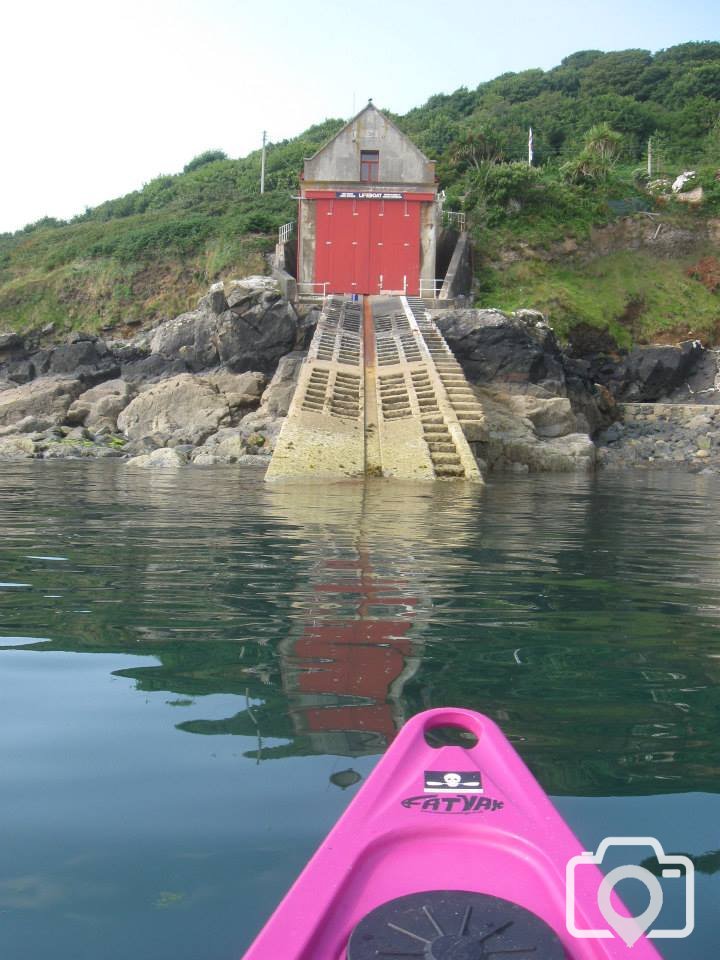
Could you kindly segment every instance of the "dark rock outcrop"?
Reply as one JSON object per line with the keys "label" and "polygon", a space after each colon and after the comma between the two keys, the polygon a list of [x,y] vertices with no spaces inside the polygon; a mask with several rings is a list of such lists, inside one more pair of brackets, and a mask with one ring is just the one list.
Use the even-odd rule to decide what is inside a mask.
{"label": "dark rock outcrop", "polygon": [[655,402],[669,397],[690,380],[703,359],[706,352],[701,343],[695,340],[683,342],[677,345],[654,345],[637,347],[621,358],[596,355],[588,358],[589,374],[600,383],[604,384],[616,399],[623,402]]}
{"label": "dark rock outcrop", "polygon": [[293,349],[296,343],[298,332],[298,319],[294,308],[276,294],[264,292],[250,301],[245,299],[223,313],[217,320],[217,339],[219,360],[230,369],[238,373],[251,370],[260,370],[266,373],[273,372],[280,358]]}
{"label": "dark rock outcrop", "polygon": [[173,377],[188,372],[187,364],[181,358],[169,359],[158,354],[154,354],[123,363],[121,369],[121,378],[134,385],[149,382],[154,382],[167,377]]}
{"label": "dark rock outcrop", "polygon": [[0,333],[0,356],[11,351],[16,352],[24,349],[24,338],[19,334],[15,332]]}
{"label": "dark rock outcrop", "polygon": [[542,315],[533,311],[523,311],[515,315],[507,315],[498,310],[463,309],[435,313],[434,319],[469,380],[474,383],[534,383],[553,391],[564,386],[563,358],[552,329],[545,323]]}
{"label": "dark rock outcrop", "polygon": [[103,340],[87,335],[82,339],[78,339],[76,334],[73,341],[33,354],[31,358],[36,376],[72,376],[89,385],[117,377],[120,372],[120,365]]}
{"label": "dark rock outcrop", "polygon": [[282,356],[294,349],[299,339],[305,340],[307,323],[301,326],[293,306],[281,298],[277,290],[264,282],[238,282],[229,286],[228,291],[216,284],[199,302],[198,308],[160,325],[154,332],[149,342],[150,357],[161,357],[165,361],[183,361],[185,369],[195,372],[206,370],[221,364],[233,372],[260,371],[271,375]]}
{"label": "dark rock outcrop", "polygon": [[434,319],[470,382],[480,386],[491,386],[509,392],[524,392],[531,388],[544,391],[547,396],[568,397],[575,415],[579,418],[578,429],[594,432],[613,421],[617,416],[612,396],[592,380],[586,365],[565,355],[559,345],[552,329],[538,311],[524,310],[509,315],[497,310],[461,309],[434,313]]}

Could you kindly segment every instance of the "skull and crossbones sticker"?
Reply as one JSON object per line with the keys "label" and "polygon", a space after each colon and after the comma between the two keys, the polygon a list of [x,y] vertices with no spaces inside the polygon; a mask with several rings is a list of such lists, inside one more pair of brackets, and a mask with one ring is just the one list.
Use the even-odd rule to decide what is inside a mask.
{"label": "skull and crossbones sticker", "polygon": [[483,792],[482,779],[479,771],[425,771],[424,778],[424,793],[445,793],[478,794]]}

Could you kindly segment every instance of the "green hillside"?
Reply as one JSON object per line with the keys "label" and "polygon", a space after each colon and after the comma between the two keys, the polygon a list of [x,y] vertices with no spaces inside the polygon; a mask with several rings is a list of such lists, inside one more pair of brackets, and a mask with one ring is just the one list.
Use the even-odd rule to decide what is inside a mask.
{"label": "green hillside", "polygon": [[[614,250],[608,290],[602,285],[603,269],[536,260],[502,271],[503,252],[524,243],[543,250],[570,236],[582,243],[591,229],[634,210],[657,210],[699,231],[709,217],[720,215],[720,42],[686,43],[654,54],[642,50],[578,52],[550,71],[535,69],[504,75],[477,87],[432,97],[426,104],[394,119],[438,165],[438,175],[450,209],[465,210],[478,250],[478,302],[502,307],[535,306],[549,310],[561,333],[580,322],[609,327],[618,340],[682,332],[691,319],[694,332],[711,338],[719,332],[717,294],[686,274],[692,260],[707,252],[702,245],[661,270],[663,283],[658,287],[656,272],[630,251]],[[180,174],[156,177],[142,189],[89,210],[67,223],[45,219],[14,234],[0,235],[0,328],[26,329],[54,323],[57,332],[166,317],[186,308],[207,284],[219,278],[265,271],[264,254],[273,247],[277,226],[295,217],[294,195],[302,162],[341,126],[342,120],[327,120],[294,139],[269,146],[265,196],[259,196],[260,151],[234,160],[213,149],[191,161]],[[689,166],[696,171],[706,194],[702,207],[691,210],[673,202],[660,208],[646,188],[645,157],[652,137],[655,175],[672,176]],[[534,167],[526,165],[528,126],[534,130]],[[646,304],[625,323],[629,302]],[[638,286],[638,270],[647,277],[647,289]]]}

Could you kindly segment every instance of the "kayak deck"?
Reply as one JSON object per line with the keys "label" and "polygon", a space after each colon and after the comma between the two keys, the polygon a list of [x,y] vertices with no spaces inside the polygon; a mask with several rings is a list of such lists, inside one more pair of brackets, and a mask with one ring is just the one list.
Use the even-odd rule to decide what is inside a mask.
{"label": "kayak deck", "polygon": [[[416,956],[431,960],[513,956],[518,960],[553,960],[556,956],[582,960],[631,957],[635,960],[657,960],[659,955],[649,940],[641,937],[631,949],[620,939],[578,939],[566,927],[565,887],[567,863],[583,852],[580,844],[498,727],[490,719],[468,710],[446,708],[418,714],[407,723],[245,955],[245,960],[354,960]],[[484,946],[473,946],[451,929],[459,908],[439,924],[445,944],[422,908],[430,911],[436,895],[453,893],[462,898],[484,895],[488,909],[493,898],[531,915],[545,944],[542,951],[521,943],[505,946],[500,935]],[[390,926],[391,939],[381,948],[379,940],[362,952],[356,926],[397,899],[420,896],[412,908],[425,916],[425,927],[398,938]],[[574,920],[580,930],[608,929],[596,901],[601,874],[597,866],[585,864],[576,879]],[[493,924],[475,904],[472,921],[475,939]],[[463,732],[456,742],[442,745],[435,734],[444,727]],[[620,901],[613,895],[615,911],[628,916]]]}

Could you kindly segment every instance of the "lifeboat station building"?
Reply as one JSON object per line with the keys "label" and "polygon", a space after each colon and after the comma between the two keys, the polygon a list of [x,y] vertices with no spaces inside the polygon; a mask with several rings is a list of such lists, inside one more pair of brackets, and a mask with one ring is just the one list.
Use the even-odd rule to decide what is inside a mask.
{"label": "lifeboat station building", "polygon": [[297,276],[299,291],[316,294],[404,294],[418,297],[431,290],[435,282],[438,215],[435,165],[371,102],[304,164],[299,201],[298,224]]}

